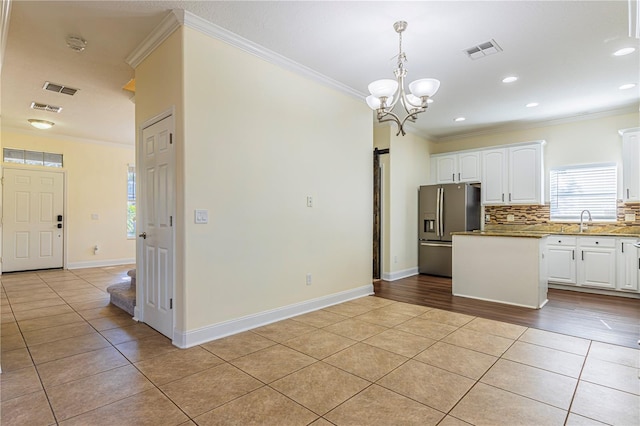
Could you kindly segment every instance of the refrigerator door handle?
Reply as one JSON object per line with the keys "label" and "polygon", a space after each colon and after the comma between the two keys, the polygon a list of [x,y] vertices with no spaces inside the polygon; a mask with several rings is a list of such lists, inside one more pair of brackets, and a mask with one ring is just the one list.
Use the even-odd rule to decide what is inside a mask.
{"label": "refrigerator door handle", "polygon": [[444,225],[443,221],[444,217],[443,218],[444,202],[444,188],[440,188],[439,197],[439,207],[438,211],[439,219],[439,236],[442,237],[444,236]]}
{"label": "refrigerator door handle", "polygon": [[433,243],[429,243],[421,242],[420,244],[421,246],[432,247],[447,247],[451,248],[452,246],[452,244]]}
{"label": "refrigerator door handle", "polygon": [[440,203],[440,195],[441,187],[437,188],[436,197],[436,215],[435,219],[436,223],[435,222],[436,228],[436,235],[437,237],[441,237],[440,232],[440,208],[441,210]]}

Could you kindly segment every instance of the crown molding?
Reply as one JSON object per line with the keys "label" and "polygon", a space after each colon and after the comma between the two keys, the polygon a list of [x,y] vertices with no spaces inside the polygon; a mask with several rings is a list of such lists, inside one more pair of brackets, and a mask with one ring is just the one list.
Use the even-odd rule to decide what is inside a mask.
{"label": "crown molding", "polygon": [[266,61],[324,85],[359,99],[365,99],[365,94],[279,54],[195,15],[182,9],[173,9],[161,22],[125,60],[131,67],[135,68],[174,31],[182,25],[198,31],[213,38],[217,39]]}
{"label": "crown molding", "polygon": [[266,61],[324,85],[359,99],[365,99],[365,94],[288,58],[223,28],[187,11],[181,10],[183,18],[183,25],[201,32],[213,38],[217,39]]}
{"label": "crown molding", "polygon": [[182,21],[179,16],[178,10],[172,10],[167,14],[156,28],[125,58],[125,62],[134,69],[166,39],[177,29],[182,25]]}

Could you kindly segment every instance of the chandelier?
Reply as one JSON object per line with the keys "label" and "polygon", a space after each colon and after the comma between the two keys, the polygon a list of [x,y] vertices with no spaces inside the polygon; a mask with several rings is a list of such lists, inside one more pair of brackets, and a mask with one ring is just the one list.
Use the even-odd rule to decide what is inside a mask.
{"label": "chandelier", "polygon": [[[408,70],[404,66],[407,61],[406,56],[402,49],[402,33],[407,27],[407,21],[397,21],[393,26],[399,37],[399,53],[397,57],[397,67],[394,71],[395,79],[385,79],[377,80],[368,85],[368,90],[372,94],[365,99],[369,107],[377,112],[377,118],[380,123],[391,121],[396,123],[398,127],[397,137],[400,134],[405,135],[404,125],[407,121],[415,122],[418,114],[424,112],[431,97],[439,90],[440,80],[430,78],[418,79],[409,84],[410,94],[405,93],[404,82]],[[399,100],[407,115],[402,120],[393,110]]]}

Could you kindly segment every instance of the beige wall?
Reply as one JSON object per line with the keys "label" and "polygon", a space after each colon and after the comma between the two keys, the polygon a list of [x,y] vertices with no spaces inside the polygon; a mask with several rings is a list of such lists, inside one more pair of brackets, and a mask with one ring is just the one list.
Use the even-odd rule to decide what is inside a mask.
{"label": "beige wall", "polygon": [[184,187],[184,141],[183,118],[184,114],[183,99],[183,31],[180,27],[159,46],[135,69],[136,81],[136,142],[139,147],[140,128],[144,123],[159,115],[171,110],[174,115],[175,131],[175,182],[177,190],[175,196],[176,207],[175,234],[174,273],[175,277],[174,288],[174,329],[185,330],[186,314],[183,307],[185,298],[184,271],[185,242],[183,237],[185,220],[184,215],[180,213],[184,208],[184,190],[179,189]]}
{"label": "beige wall", "polygon": [[[130,146],[111,144],[98,144],[79,141],[2,131],[2,147],[59,153],[63,154],[66,177],[66,198],[67,202],[66,217],[67,234],[66,247],[66,264],[71,268],[103,265],[132,262],[135,258],[135,239],[127,239],[126,224],[127,200],[127,173],[129,164],[133,165],[135,160],[134,148]],[[95,255],[93,249],[96,244],[100,250]],[[98,214],[98,220],[92,219],[92,214]]]}
{"label": "beige wall", "polygon": [[[177,191],[178,195],[176,273],[177,331],[188,332],[371,284],[372,222],[372,116],[366,104],[278,67],[185,26],[177,31],[136,69],[136,114],[138,124],[172,105],[176,107],[178,163]],[[193,224],[194,209],[209,210],[209,224]],[[306,207],[306,196],[313,196],[313,208]],[[306,286],[306,273],[312,273],[312,285]],[[182,70],[172,68],[172,60],[182,65]]]}
{"label": "beige wall", "polygon": [[391,279],[416,273],[418,265],[417,237],[418,197],[418,186],[428,184],[430,170],[429,157],[433,144],[425,139],[410,133],[405,136],[395,136],[395,126],[379,126],[374,129],[376,146],[382,148],[386,146],[390,148],[390,154],[382,157],[382,161],[384,173],[383,202],[383,251],[382,274],[384,279]]}
{"label": "beige wall", "polygon": [[[545,177],[548,177],[550,168],[567,165],[613,162],[622,165],[622,144],[618,130],[627,128],[640,127],[640,121],[638,113],[617,115],[538,127],[524,130],[504,132],[479,136],[462,138],[438,143],[434,145],[433,153],[439,153],[537,140],[546,140],[544,159],[545,171]],[[548,201],[548,178],[545,178],[546,186],[545,193]]]}

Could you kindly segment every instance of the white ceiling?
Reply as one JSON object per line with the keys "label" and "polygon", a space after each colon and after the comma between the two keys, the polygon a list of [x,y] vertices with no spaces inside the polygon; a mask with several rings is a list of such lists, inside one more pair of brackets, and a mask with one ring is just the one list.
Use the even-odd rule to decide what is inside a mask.
{"label": "white ceiling", "polygon": [[[419,117],[415,130],[435,140],[498,129],[528,127],[543,121],[625,112],[639,112],[640,89],[618,90],[623,83],[639,83],[639,51],[625,57],[613,57],[613,52],[622,47],[640,47],[638,39],[628,37],[627,1],[468,1],[372,2],[186,1],[13,1],[2,71],[2,127],[31,132],[27,119],[36,117],[57,123],[47,134],[96,141],[130,144],[135,143],[134,108],[130,93],[121,89],[135,74],[124,60],[171,9],[184,9],[354,89],[365,97],[369,81],[391,77],[399,42],[392,26],[397,19],[409,21],[402,42],[408,59],[409,81],[427,76],[440,79],[441,87],[429,109]],[[462,50],[494,38],[504,51],[472,62]],[[45,80],[81,89],[74,97],[41,90]],[[66,48],[66,35],[78,35],[89,41],[85,52],[78,53]],[[32,100],[64,107],[60,114],[30,110]],[[508,85],[500,82],[507,75],[517,75],[520,80]],[[528,102],[540,102],[537,108],[525,108]],[[467,121],[456,123],[453,118],[464,115]]]}

